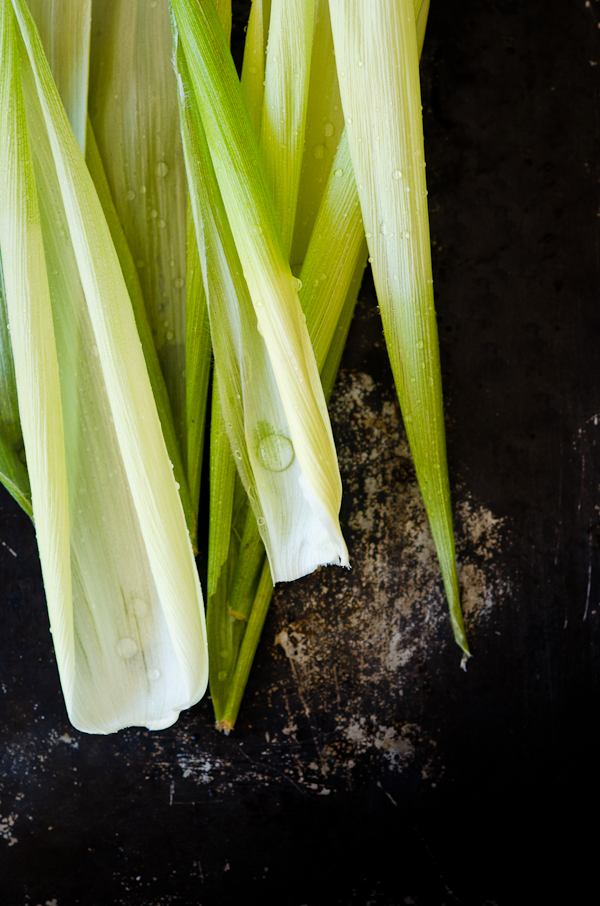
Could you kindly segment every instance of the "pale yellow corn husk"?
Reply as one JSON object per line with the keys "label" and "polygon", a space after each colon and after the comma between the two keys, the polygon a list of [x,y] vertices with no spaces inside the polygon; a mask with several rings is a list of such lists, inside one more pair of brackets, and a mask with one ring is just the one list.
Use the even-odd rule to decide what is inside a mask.
{"label": "pale yellow corn husk", "polygon": [[26,0],[41,38],[54,79],[80,148],[85,155],[89,67],[89,58],[92,0]]}
{"label": "pale yellow corn husk", "polygon": [[[35,136],[35,166],[61,376],[71,526],[66,531],[73,590],[72,622],[54,638],[68,711],[75,726],[84,731],[106,733],[135,723],[158,729],[172,724],[180,710],[199,700],[207,684],[207,658],[202,598],[181,504],[162,435],[128,295],[103,212],[57,93],[35,29],[22,0],[15,0],[14,5],[24,44],[22,53],[28,127]],[[60,651],[69,632],[76,639],[70,663]],[[35,525],[47,502],[34,504]]]}
{"label": "pale yellow corn husk", "polygon": [[114,202],[138,271],[155,344],[167,387],[180,449],[185,456],[185,428],[186,406],[185,378],[186,358],[186,238],[187,190],[180,134],[175,77],[172,64],[172,42],[167,0],[94,0],[89,99],[90,116]]}
{"label": "pale yellow corn husk", "polygon": [[0,0],[0,189],[0,242],[22,430],[26,447],[38,546],[46,589],[51,628],[65,697],[72,699],[75,667],[72,613],[69,539],[69,507],[59,373],[44,248],[23,99],[13,11],[9,0]]}
{"label": "pale yellow corn husk", "polygon": [[[275,579],[292,579],[323,563],[347,563],[347,551],[340,532],[338,515],[341,495],[341,486],[329,420],[305,322],[297,295],[298,282],[292,275],[283,255],[273,210],[256,143],[235,72],[214,8],[210,2],[191,3],[187,0],[177,0],[172,5],[193,88],[215,167],[216,176],[261,335],[270,361],[285,419],[285,426],[269,420],[267,435],[280,435],[285,428],[289,433],[284,440],[292,447],[292,458],[287,456],[265,467],[260,430],[251,439],[251,448],[256,456],[263,457],[263,472],[284,474],[294,462],[300,471],[295,490],[303,497],[320,529],[312,539],[312,551],[300,559],[306,564],[302,572],[276,574]],[[317,536],[323,539],[323,544],[314,545]],[[187,104],[185,88],[182,101]],[[279,510],[287,509],[280,501]]]}
{"label": "pale yellow corn husk", "polygon": [[[257,328],[256,316],[243,275],[193,99],[189,100],[187,66],[179,46],[177,58],[182,85],[182,128],[192,191],[192,207],[196,224],[216,362],[217,379],[225,422],[237,466],[242,476],[263,537],[276,581],[287,581],[310,572],[323,562],[334,562],[339,555],[337,539],[332,540],[330,527],[305,494],[302,465],[295,454],[290,428],[263,337]],[[212,527],[209,563],[209,595],[227,555],[228,529],[223,539]],[[230,473],[233,464],[223,462],[218,474],[225,468]]]}

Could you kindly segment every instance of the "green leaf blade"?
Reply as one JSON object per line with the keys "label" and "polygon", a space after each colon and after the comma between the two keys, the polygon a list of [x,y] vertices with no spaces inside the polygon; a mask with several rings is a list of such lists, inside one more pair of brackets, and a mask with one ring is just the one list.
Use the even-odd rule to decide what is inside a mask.
{"label": "green leaf blade", "polygon": [[468,651],[460,607],[446,455],[438,340],[433,294],[415,13],[413,0],[331,0],[330,5],[337,63],[354,173],[359,187],[360,201],[388,350],[408,436],[443,575],[455,639],[466,655]]}
{"label": "green leaf blade", "polygon": [[25,459],[24,445],[20,421],[14,363],[8,325],[8,315],[2,267],[0,260],[0,480],[26,513],[32,518],[31,491]]}

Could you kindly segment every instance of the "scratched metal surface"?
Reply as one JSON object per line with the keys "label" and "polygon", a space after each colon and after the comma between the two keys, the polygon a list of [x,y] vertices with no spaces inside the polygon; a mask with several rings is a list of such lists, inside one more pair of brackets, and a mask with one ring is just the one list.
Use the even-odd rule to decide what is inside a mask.
{"label": "scratched metal surface", "polygon": [[[345,487],[342,517],[354,567],[350,573],[325,569],[275,594],[237,728],[228,738],[213,729],[208,699],[160,734],[134,728],[110,737],[85,736],[69,727],[60,695],[32,527],[5,492],[0,495],[0,889],[5,906],[142,906],[239,903],[241,897],[283,906],[512,905],[564,894],[569,902],[586,903],[595,839],[582,831],[585,814],[596,804],[600,510],[598,337],[600,333],[598,297],[600,7],[596,2],[433,0],[422,68],[432,237],[459,562],[473,660],[464,674],[449,631],[436,563],[393,390],[371,284],[367,275],[331,409]],[[235,8],[238,40],[244,24],[242,5]]]}

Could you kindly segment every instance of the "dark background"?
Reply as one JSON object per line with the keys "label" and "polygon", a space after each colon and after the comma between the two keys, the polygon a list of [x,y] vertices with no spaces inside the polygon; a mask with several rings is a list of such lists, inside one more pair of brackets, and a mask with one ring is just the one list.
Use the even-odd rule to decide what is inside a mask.
{"label": "dark background", "polygon": [[[595,0],[433,0],[421,66],[434,270],[444,380],[449,461],[468,631],[474,656],[463,673],[447,620],[437,571],[401,426],[370,278],[367,274],[331,408],[346,492],[342,515],[354,571],[324,570],[276,593],[237,726],[228,737],[215,731],[208,697],[160,734],[134,728],[110,737],[89,737],[70,728],[62,703],[32,526],[5,491],[0,492],[0,893],[3,906],[225,905],[254,900],[268,906],[433,906],[597,902],[598,644],[600,580],[600,440],[599,153],[600,4]],[[248,12],[237,4],[234,33],[240,41]]]}

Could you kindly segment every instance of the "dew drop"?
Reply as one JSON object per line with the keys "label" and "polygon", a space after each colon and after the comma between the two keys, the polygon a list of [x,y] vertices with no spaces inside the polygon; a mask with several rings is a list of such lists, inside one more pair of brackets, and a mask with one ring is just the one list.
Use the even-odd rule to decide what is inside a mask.
{"label": "dew drop", "polygon": [[339,168],[334,171],[334,175],[337,177],[341,177],[343,174],[343,169]]}
{"label": "dew drop", "polygon": [[160,161],[156,167],[156,173],[158,177],[164,177],[168,174],[169,170],[168,165],[164,161]]}
{"label": "dew drop", "polygon": [[422,193],[423,196],[427,196],[428,194],[428,190],[423,190]]}
{"label": "dew drop", "polygon": [[184,279],[180,277],[176,277],[173,282],[175,287],[175,288],[180,289],[184,286]]}
{"label": "dew drop", "polygon": [[254,66],[250,66],[252,67],[249,67],[249,73],[252,74],[256,74],[257,70],[258,69]]}
{"label": "dew drop", "polygon": [[300,291],[302,287],[302,281],[298,278],[293,278],[294,282],[295,280],[294,287],[296,291]]}
{"label": "dew drop", "polygon": [[373,262],[373,258],[369,256],[367,260],[368,260],[368,263],[372,263]]}
{"label": "dew drop", "polygon": [[359,60],[358,62],[357,60],[357,67],[361,68],[362,66],[363,68],[363,62]]}
{"label": "dew drop", "polygon": [[165,336],[168,341],[172,341],[174,338],[174,333],[171,331],[167,331],[165,335]]}
{"label": "dew drop", "polygon": [[380,227],[380,232],[382,235],[386,235],[387,233],[387,225],[383,222]]}
{"label": "dew drop", "polygon": [[139,187],[139,190],[140,194],[146,194],[146,187],[147,186],[143,185]]}
{"label": "dew drop", "polygon": [[223,681],[226,679],[227,675],[227,671],[223,670],[219,671],[217,677],[219,681]]}
{"label": "dew drop", "polygon": [[257,519],[257,523],[260,527],[261,526],[265,525],[265,521],[264,517],[258,517]]}
{"label": "dew drop", "polygon": [[126,192],[126,197],[129,201],[133,201],[135,199],[136,195],[135,191],[131,190],[130,190]]}
{"label": "dew drop", "polygon": [[117,645],[117,652],[119,656],[125,659],[130,659],[137,653],[138,647],[135,641],[130,638],[122,638]]}
{"label": "dew drop", "polygon": [[333,124],[329,123],[328,122],[325,126],[324,132],[326,137],[330,137],[332,136],[334,132],[334,128]]}
{"label": "dew drop", "polygon": [[402,173],[400,170],[396,169],[397,170],[394,170],[392,175],[394,180],[398,180],[402,178]]}
{"label": "dew drop", "polygon": [[241,451],[237,450],[234,453],[235,457],[239,460],[243,459],[242,458],[242,454]]}
{"label": "dew drop", "polygon": [[152,2],[150,4],[151,8],[156,8],[157,4],[157,0],[152,0]]}
{"label": "dew drop", "polygon": [[272,433],[263,438],[258,447],[258,455],[264,468],[273,472],[280,472],[284,471],[291,466],[295,455],[292,443],[289,439],[283,435]]}
{"label": "dew drop", "polygon": [[313,152],[315,159],[322,159],[325,157],[327,150],[325,146],[321,144],[319,144],[314,147]]}
{"label": "dew drop", "polygon": [[160,671],[156,668],[152,668],[147,672],[148,677],[151,681],[155,681],[159,679],[161,675]]}
{"label": "dew drop", "polygon": [[168,328],[170,324],[171,323],[167,320],[164,320],[163,323],[163,327]]}
{"label": "dew drop", "polygon": [[422,349],[424,348],[424,342],[422,339],[417,341],[417,348]]}
{"label": "dew drop", "polygon": [[410,237],[410,233],[406,231],[402,231],[401,234],[401,238],[408,240]]}
{"label": "dew drop", "polygon": [[372,237],[372,233],[368,232],[365,235],[367,239],[373,238]]}
{"label": "dew drop", "polygon": [[352,124],[352,118],[349,117],[345,119],[347,124]]}
{"label": "dew drop", "polygon": [[160,229],[164,229],[166,226],[166,221],[162,219],[158,220],[158,226]]}
{"label": "dew drop", "polygon": [[154,220],[155,219],[158,217],[158,213],[156,210],[152,210],[151,212],[151,216]]}

